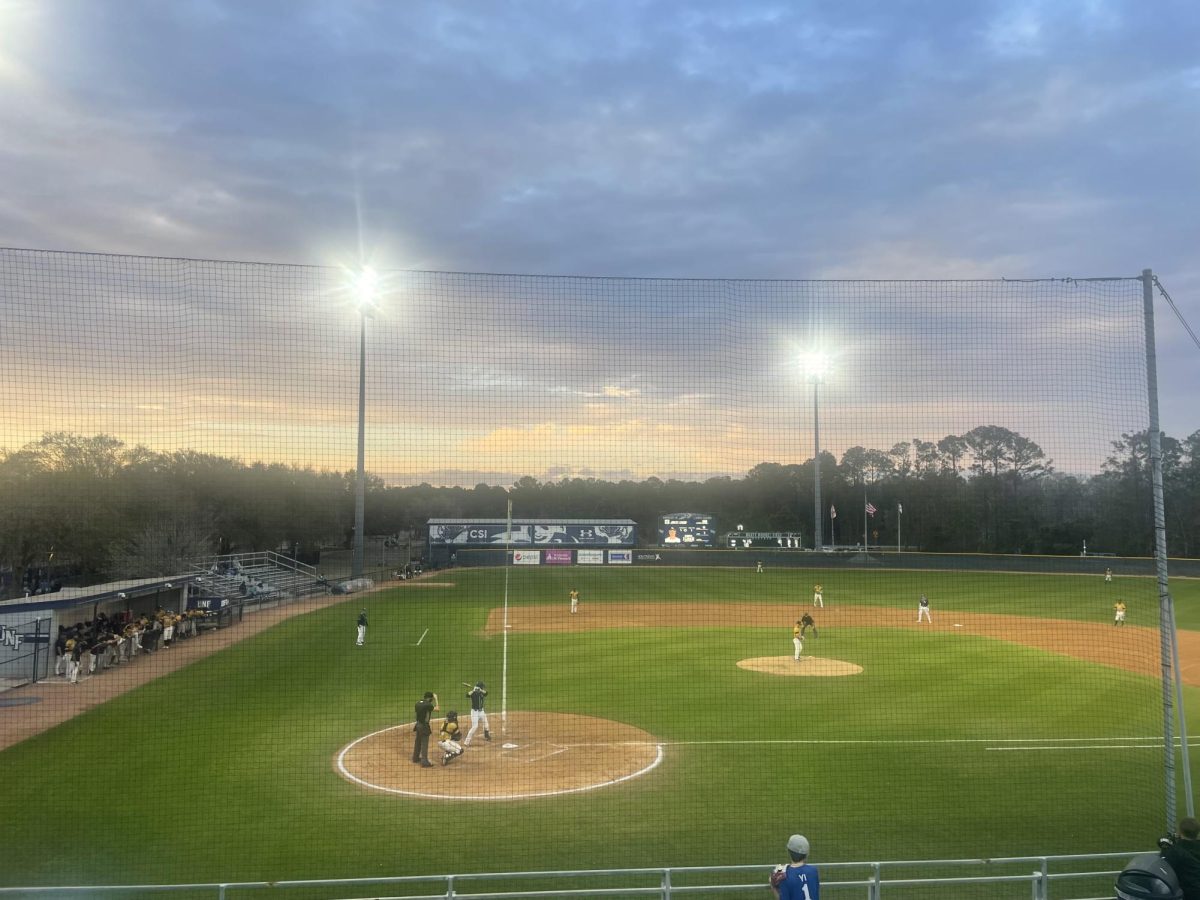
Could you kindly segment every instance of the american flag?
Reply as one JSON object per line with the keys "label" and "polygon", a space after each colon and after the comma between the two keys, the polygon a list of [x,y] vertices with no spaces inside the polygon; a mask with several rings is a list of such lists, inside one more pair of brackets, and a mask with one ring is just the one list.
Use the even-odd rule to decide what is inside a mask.
{"label": "american flag", "polygon": [[874,516],[877,511],[876,507],[868,501],[865,507],[866,513],[871,516]]}
{"label": "american flag", "polygon": [[836,519],[837,515],[835,506],[831,504],[830,511],[831,509],[830,515],[831,519]]}

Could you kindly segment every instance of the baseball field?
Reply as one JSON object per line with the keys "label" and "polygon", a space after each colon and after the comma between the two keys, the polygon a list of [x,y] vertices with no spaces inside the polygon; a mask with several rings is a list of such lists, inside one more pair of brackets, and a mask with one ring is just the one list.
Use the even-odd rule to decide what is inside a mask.
{"label": "baseball field", "polygon": [[[577,567],[454,570],[299,615],[0,752],[0,885],[150,883],[772,862],[789,832],[804,831],[818,861],[980,857],[1152,848],[1165,815],[1156,583],[1151,578],[926,572]],[[492,742],[480,739],[449,765],[425,769],[411,764],[413,707],[426,689],[439,693],[440,716],[453,707],[469,727],[466,685],[487,684]],[[1185,676],[1197,682],[1200,583],[1174,580]],[[806,635],[800,661],[793,659],[792,625],[808,611],[820,636]],[[1200,693],[1184,689],[1189,722],[1200,728]],[[355,646],[355,621],[364,606],[370,622],[364,647]],[[0,717],[38,716],[37,703],[0,709]],[[917,624],[917,597],[930,598],[932,622]],[[1116,599],[1129,604],[1128,624],[1112,624]],[[813,580],[823,583],[825,608],[812,608]],[[573,587],[582,595],[578,614],[570,615],[567,597]]]}

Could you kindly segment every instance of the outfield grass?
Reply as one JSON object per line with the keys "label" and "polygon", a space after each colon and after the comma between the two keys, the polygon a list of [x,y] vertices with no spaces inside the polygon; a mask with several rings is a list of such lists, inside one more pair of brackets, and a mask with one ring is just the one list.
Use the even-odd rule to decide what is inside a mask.
{"label": "outfield grass", "polygon": [[[439,576],[455,588],[402,587],[367,598],[371,622],[367,647],[355,648],[352,633],[361,598],[296,618],[0,753],[2,884],[158,882],[418,874],[438,872],[749,863],[773,860],[784,834],[804,830],[821,859],[907,859],[1103,851],[1150,845],[1163,826],[1161,749],[994,749],[1053,739],[1076,739],[1090,745],[1161,733],[1161,691],[1155,679],[977,636],[906,629],[827,629],[805,652],[858,662],[865,673],[845,678],[786,678],[738,669],[738,658],[787,653],[777,629],[694,627],[671,618],[672,601],[779,602],[785,626],[810,602],[812,571],[512,568],[506,578],[510,604],[565,602],[568,587],[578,586],[589,616],[611,601],[662,601],[666,627],[559,634],[511,634],[508,685],[510,708],[581,713],[629,722],[667,742],[667,760],[651,774],[615,787],[575,795],[513,802],[436,802],[368,792],[339,778],[331,763],[336,751],[358,736],[411,719],[413,703],[427,687],[442,693],[443,709],[462,701],[460,681],[487,680],[495,729],[500,705],[502,639],[480,635],[490,610],[505,599],[504,570],[459,570]],[[914,605],[919,592],[928,592],[936,615],[956,609],[1109,623],[1115,594],[1130,602],[1130,625],[1155,626],[1157,606],[1154,581],[990,573],[821,572],[827,604]],[[1200,585],[1173,582],[1180,627],[1200,627]],[[1189,721],[1200,724],[1200,694],[1187,689]]]}

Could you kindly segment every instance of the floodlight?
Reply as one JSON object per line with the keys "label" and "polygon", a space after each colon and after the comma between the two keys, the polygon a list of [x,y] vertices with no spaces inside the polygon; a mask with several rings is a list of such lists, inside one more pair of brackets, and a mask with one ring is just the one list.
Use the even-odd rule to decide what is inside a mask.
{"label": "floodlight", "polygon": [[829,370],[831,361],[829,354],[823,351],[811,351],[801,356],[801,367],[806,377],[811,380],[821,382]]}
{"label": "floodlight", "polygon": [[353,292],[360,311],[366,314],[374,310],[379,286],[379,276],[372,267],[364,266],[353,281]]}

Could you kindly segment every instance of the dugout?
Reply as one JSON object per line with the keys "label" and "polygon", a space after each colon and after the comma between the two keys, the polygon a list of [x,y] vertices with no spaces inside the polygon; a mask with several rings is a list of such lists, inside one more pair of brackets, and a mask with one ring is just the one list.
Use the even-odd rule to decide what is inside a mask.
{"label": "dugout", "polygon": [[53,665],[53,643],[60,629],[96,619],[102,612],[107,618],[120,620],[152,613],[159,607],[174,612],[184,612],[192,579],[187,577],[126,580],[85,587],[65,588],[58,592],[21,601],[0,603],[0,679],[8,686],[38,681],[48,676]]}

